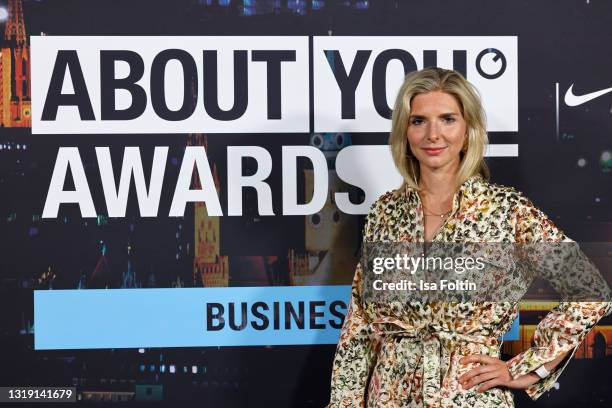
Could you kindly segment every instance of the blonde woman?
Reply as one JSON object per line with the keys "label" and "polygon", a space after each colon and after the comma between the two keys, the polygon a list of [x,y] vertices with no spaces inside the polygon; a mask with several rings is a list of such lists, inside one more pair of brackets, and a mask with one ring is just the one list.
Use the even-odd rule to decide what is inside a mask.
{"label": "blonde woman", "polygon": [[[550,312],[538,325],[533,347],[505,362],[500,359],[500,338],[510,327],[518,312],[517,303],[502,302],[468,303],[420,304],[406,303],[403,310],[363,305],[361,284],[363,269],[360,262],[356,270],[349,309],[343,326],[333,365],[330,407],[514,407],[511,389],[524,389],[534,400],[552,387],[576,348],[599,319],[612,311],[612,304],[607,302],[564,302]],[[407,75],[399,91],[393,112],[390,144],[394,160],[404,179],[402,187],[381,196],[373,205],[366,219],[363,240],[373,242],[498,242],[519,243],[572,241],[516,189],[488,183],[489,173],[483,158],[487,140],[484,113],[477,90],[457,72],[438,68],[426,68]]]}

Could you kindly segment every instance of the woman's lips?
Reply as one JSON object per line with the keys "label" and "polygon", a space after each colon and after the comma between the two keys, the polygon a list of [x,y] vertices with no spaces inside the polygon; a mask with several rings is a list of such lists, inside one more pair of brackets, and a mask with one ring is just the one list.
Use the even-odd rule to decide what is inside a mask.
{"label": "woman's lips", "polygon": [[440,154],[446,147],[437,147],[435,148],[423,148],[424,151],[429,155],[435,156]]}

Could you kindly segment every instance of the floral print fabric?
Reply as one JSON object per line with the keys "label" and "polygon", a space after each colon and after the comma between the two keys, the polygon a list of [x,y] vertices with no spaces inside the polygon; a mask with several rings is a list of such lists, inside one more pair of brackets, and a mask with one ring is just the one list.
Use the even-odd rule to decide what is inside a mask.
{"label": "floral print fabric", "polygon": [[[518,303],[505,302],[453,303],[364,304],[361,294],[362,266],[358,263],[352,286],[351,298],[334,359],[332,377],[330,407],[513,407],[513,395],[509,389],[495,387],[483,393],[476,393],[477,387],[463,390],[456,379],[478,365],[458,363],[464,355],[483,354],[499,358],[501,345],[500,337],[510,328],[518,313]],[[473,176],[463,183],[454,197],[451,215],[435,234],[433,242],[511,242],[518,243],[571,241],[550,219],[514,188],[487,183],[480,176]],[[612,302],[562,302],[539,323],[533,339],[536,345],[506,362],[512,377],[517,378],[568,351],[574,351],[597,321],[612,311]],[[364,240],[372,242],[424,242],[423,210],[418,193],[410,189],[388,191],[371,206],[364,229]],[[546,378],[530,386],[526,391],[535,400],[553,386],[567,363],[562,363]]]}

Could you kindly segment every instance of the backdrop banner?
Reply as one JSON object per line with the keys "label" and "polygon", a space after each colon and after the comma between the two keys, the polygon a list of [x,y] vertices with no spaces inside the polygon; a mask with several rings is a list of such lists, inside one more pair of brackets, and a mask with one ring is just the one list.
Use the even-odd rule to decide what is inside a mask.
{"label": "backdrop banner", "polygon": [[[458,1],[172,0],[0,0],[0,223],[0,399],[9,398],[9,387],[60,387],[80,404],[124,402],[129,405],[244,407],[321,407],[329,402],[332,363],[361,253],[365,215],[379,196],[403,184],[388,147],[392,108],[399,88],[406,74],[431,65],[459,71],[478,89],[486,113],[489,142],[485,153],[492,183],[516,187],[575,242],[597,244],[588,256],[603,282],[612,280],[612,87],[612,54],[604,52],[611,29],[612,3],[594,0],[520,2]],[[555,387],[534,404],[544,406],[611,406],[609,376],[612,360],[612,317],[606,316],[589,333]],[[552,294],[560,287],[572,290],[575,270],[552,284],[505,273],[507,264],[493,256],[485,268],[493,276],[513,276],[520,284],[519,317],[503,339],[502,358],[506,360],[531,347],[538,322],[559,303]],[[405,281],[402,270],[369,277],[387,283]],[[514,392],[517,407],[533,404],[523,390]],[[607,292],[589,284],[599,301]],[[488,300],[504,301],[487,288]]]}

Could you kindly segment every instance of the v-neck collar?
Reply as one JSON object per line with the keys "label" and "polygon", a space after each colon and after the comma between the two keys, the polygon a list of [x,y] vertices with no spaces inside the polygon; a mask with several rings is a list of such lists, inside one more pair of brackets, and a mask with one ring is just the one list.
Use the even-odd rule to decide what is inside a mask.
{"label": "v-neck collar", "polygon": [[[478,182],[482,182],[482,177],[479,175],[473,175],[467,179],[460,185],[453,198],[453,202],[452,213],[456,212],[459,209],[461,198],[465,196],[470,194],[473,186]],[[411,201],[416,201],[417,204],[422,205],[420,197],[417,190],[412,188],[407,187],[405,193],[406,197]]]}
{"label": "v-neck collar", "polygon": [[[473,175],[463,182],[455,193],[453,199],[453,206],[450,214],[442,225],[436,231],[432,238],[432,242],[436,240],[445,228],[451,223],[456,222],[456,213],[460,210],[463,199],[471,194],[476,183],[482,182],[482,177],[479,175]],[[415,234],[418,241],[425,242],[424,217],[423,208],[421,200],[417,190],[407,187],[406,196],[410,205],[415,209],[416,223],[416,229]]]}

